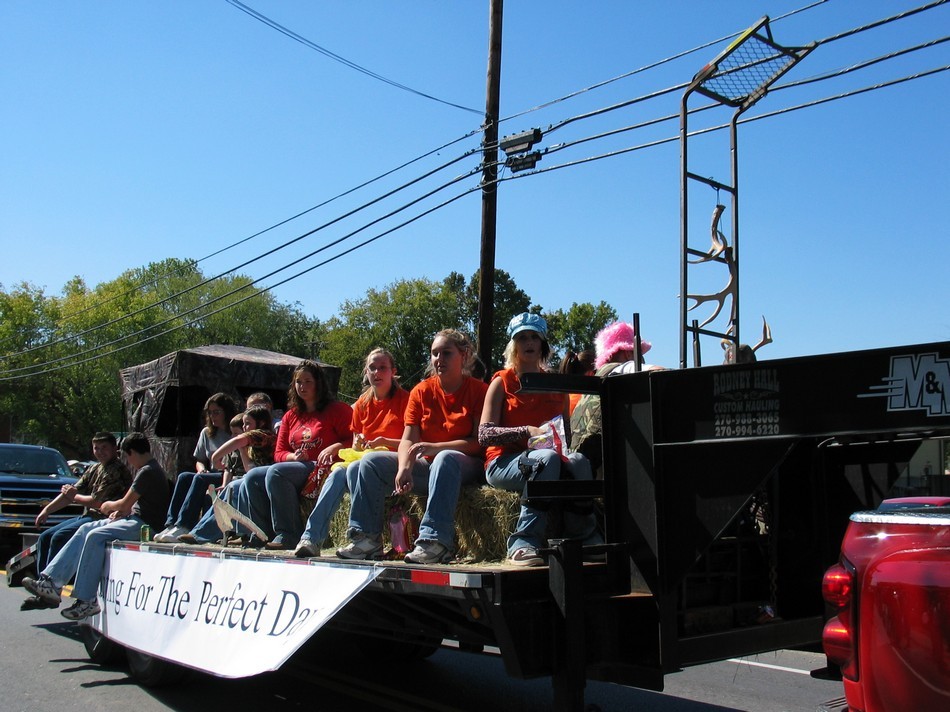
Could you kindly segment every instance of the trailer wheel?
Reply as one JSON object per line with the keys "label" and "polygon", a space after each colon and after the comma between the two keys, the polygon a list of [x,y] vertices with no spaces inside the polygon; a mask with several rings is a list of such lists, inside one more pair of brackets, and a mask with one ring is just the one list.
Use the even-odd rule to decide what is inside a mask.
{"label": "trailer wheel", "polygon": [[104,636],[96,629],[90,625],[80,625],[80,634],[83,644],[91,661],[99,665],[107,666],[116,664],[121,662],[125,651],[124,647]]}
{"label": "trailer wheel", "polygon": [[146,687],[162,687],[170,685],[183,679],[187,672],[187,668],[135,650],[129,649],[126,652],[130,674],[137,682]]}

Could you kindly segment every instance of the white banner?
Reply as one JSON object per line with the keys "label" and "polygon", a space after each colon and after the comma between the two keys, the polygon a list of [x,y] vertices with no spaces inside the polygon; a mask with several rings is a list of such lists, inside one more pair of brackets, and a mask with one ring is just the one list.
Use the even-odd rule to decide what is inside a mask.
{"label": "white banner", "polygon": [[128,647],[223,677],[237,678],[276,669],[347,602],[381,573],[380,567],[354,566],[323,562],[316,564],[297,559],[263,558],[255,560],[161,553],[144,547],[140,550],[109,549],[106,572],[99,591],[102,613],[89,621],[104,635]]}

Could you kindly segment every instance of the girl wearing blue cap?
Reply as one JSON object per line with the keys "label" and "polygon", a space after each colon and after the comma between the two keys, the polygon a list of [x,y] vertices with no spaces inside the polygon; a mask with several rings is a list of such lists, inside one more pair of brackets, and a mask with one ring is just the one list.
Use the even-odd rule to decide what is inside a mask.
{"label": "girl wearing blue cap", "polygon": [[[590,463],[582,454],[570,453],[563,456],[551,449],[528,449],[528,438],[542,434],[541,425],[560,414],[566,426],[569,421],[569,403],[567,393],[522,393],[520,377],[525,373],[546,371],[550,353],[546,321],[538,314],[522,313],[512,319],[508,327],[509,342],[505,350],[505,368],[494,374],[486,395],[479,430],[479,443],[486,446],[486,479],[491,486],[510,491],[524,491],[528,480],[557,480],[565,472],[574,479],[592,479]],[[521,566],[540,566],[545,562],[537,551],[546,542],[547,503],[523,499],[517,527],[508,540],[509,563]],[[564,516],[565,537],[587,540],[595,535],[596,523],[591,506],[573,503],[565,507]]]}

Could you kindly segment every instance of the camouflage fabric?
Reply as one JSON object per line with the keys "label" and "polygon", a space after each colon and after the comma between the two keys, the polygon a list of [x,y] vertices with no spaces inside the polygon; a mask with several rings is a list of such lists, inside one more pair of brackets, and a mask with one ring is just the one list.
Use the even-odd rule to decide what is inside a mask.
{"label": "camouflage fabric", "polygon": [[236,450],[231,452],[224,456],[224,470],[229,472],[232,479],[236,479],[246,474],[244,465],[239,451]]}
{"label": "camouflage fabric", "polygon": [[[602,420],[600,395],[584,394],[579,401],[571,417],[571,428],[572,434],[571,449],[587,457],[590,462],[595,479],[603,479],[603,471]],[[595,375],[602,378],[606,377],[622,364],[610,362],[596,370]]]}
{"label": "camouflage fabric", "polygon": [[257,429],[246,432],[245,434],[249,439],[248,453],[250,461],[256,466],[270,465],[274,463],[274,450],[277,436],[274,432]]}
{"label": "camouflage fabric", "polygon": [[[91,496],[95,501],[102,502],[120,499],[125,495],[132,483],[132,475],[124,463],[117,457],[105,464],[96,463],[87,470],[75,485],[80,494]],[[95,519],[99,519],[103,516],[99,511],[86,507],[85,514]]]}
{"label": "camouflage fabric", "polygon": [[[275,461],[273,456],[276,437],[275,432],[256,429],[243,433],[249,440],[247,453],[253,467],[271,465]],[[242,477],[246,473],[240,452],[236,450],[225,455],[224,467],[231,472],[232,478]]]}
{"label": "camouflage fabric", "polygon": [[[122,384],[122,399],[127,431],[141,431],[149,437],[153,454],[167,474],[191,471],[195,465],[191,454],[195,447],[197,430],[205,425],[201,414],[205,401],[215,392],[223,392],[240,404],[249,394],[260,390],[270,395],[277,409],[286,409],[286,394],[295,368],[303,357],[241,346],[217,344],[176,351],[149,362],[120,370],[119,377]],[[341,373],[341,367],[320,363],[335,396]]]}
{"label": "camouflage fabric", "polygon": [[[602,434],[602,422],[600,396],[591,394],[585,394],[580,399],[571,417],[571,429],[572,433],[571,450],[583,452],[582,446],[590,437]],[[596,376],[603,378],[613,371],[620,364],[612,362],[604,365],[595,372]]]}

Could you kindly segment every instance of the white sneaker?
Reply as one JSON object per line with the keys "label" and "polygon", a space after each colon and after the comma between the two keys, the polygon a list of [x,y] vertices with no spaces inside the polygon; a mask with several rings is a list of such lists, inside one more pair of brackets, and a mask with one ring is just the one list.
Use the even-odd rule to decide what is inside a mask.
{"label": "white sneaker", "polygon": [[363,534],[357,534],[347,545],[337,550],[337,556],[341,558],[358,560],[373,559],[379,558],[382,552],[382,543],[381,538],[368,536]]}
{"label": "white sneaker", "polygon": [[181,535],[188,533],[190,530],[182,526],[174,526],[160,533],[154,537],[154,541],[161,543],[176,543]]}
{"label": "white sneaker", "polygon": [[302,558],[310,558],[319,556],[320,550],[308,539],[301,539],[294,550],[295,557]]}
{"label": "white sneaker", "polygon": [[443,544],[437,541],[423,540],[418,540],[414,549],[404,557],[405,562],[419,564],[446,563],[454,558],[454,552]]}
{"label": "white sneaker", "polygon": [[171,532],[174,526],[170,526],[157,533],[153,534],[152,540],[157,542],[162,540],[160,538],[165,536]]}
{"label": "white sneaker", "polygon": [[54,604],[57,608],[61,602],[60,587],[56,586],[52,579],[45,574],[41,574],[35,579],[26,576],[21,582],[26,590],[50,604]]}

